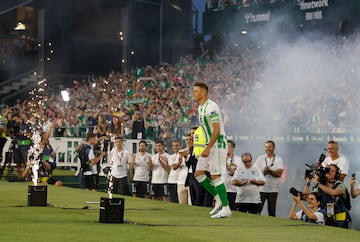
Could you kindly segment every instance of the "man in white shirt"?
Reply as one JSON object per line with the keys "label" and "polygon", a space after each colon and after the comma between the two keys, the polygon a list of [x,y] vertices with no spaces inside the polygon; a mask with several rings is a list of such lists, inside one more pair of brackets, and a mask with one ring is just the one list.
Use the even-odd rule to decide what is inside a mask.
{"label": "man in white shirt", "polygon": [[111,157],[110,161],[112,180],[113,184],[112,193],[124,195],[130,195],[129,188],[127,173],[128,171],[128,167],[131,161],[131,153],[128,151],[123,149],[123,141],[122,137],[118,136],[116,137],[115,138],[115,145],[111,151]]}
{"label": "man in white shirt", "polygon": [[238,186],[235,203],[238,210],[242,212],[246,212],[254,214],[260,214],[261,203],[259,187],[265,185],[265,178],[261,170],[257,167],[252,165],[252,157],[250,153],[243,153],[241,157],[244,166],[239,166],[236,170],[232,178],[231,183],[233,185]]}
{"label": "man in white shirt", "polygon": [[133,159],[130,165],[130,181],[134,183],[134,189],[133,194],[137,197],[147,198],[149,196],[150,176],[151,158],[151,154],[147,152],[147,144],[145,140],[141,140],[138,145],[139,152],[133,154]]}
{"label": "man in white shirt", "polygon": [[334,164],[338,166],[339,167],[341,172],[339,180],[344,181],[344,179],[348,173],[349,167],[349,163],[347,159],[344,155],[340,154],[339,153],[339,147],[337,142],[332,140],[330,141],[328,141],[327,148],[328,155],[322,163],[321,165],[324,167],[326,167],[330,164]]}
{"label": "man in white shirt", "polygon": [[180,169],[176,169],[178,168],[179,158],[182,160],[182,159],[181,155],[177,152],[180,150],[180,142],[176,140],[175,139],[172,143],[172,149],[174,153],[170,155],[169,156],[169,165],[170,169],[167,184],[168,182],[169,201],[178,203],[179,199],[178,200],[177,186],[179,174]]}
{"label": "man in white shirt", "polygon": [[153,197],[154,200],[159,200],[168,201],[168,194],[166,186],[167,186],[168,178],[168,174],[170,170],[170,167],[168,163],[169,159],[169,154],[165,152],[164,146],[164,142],[160,140],[156,141],[155,148],[157,153],[153,155],[152,160],[151,166],[150,167],[152,171],[152,176],[151,183],[154,194]]}
{"label": "man in white shirt", "polygon": [[275,149],[275,143],[270,140],[265,142],[265,154],[258,157],[255,164],[263,173],[265,177],[265,185],[260,188],[260,192],[262,204],[260,211],[260,213],[267,199],[268,211],[268,215],[275,217],[276,215],[276,206],[277,198],[281,181],[280,178],[284,169],[284,166],[282,158],[278,156],[274,153]]}

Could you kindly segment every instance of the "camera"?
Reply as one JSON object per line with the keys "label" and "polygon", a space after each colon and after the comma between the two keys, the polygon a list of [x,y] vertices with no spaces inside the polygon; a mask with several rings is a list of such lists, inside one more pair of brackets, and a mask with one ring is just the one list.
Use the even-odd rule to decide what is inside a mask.
{"label": "camera", "polygon": [[308,170],[305,170],[305,177],[308,178],[313,178],[313,177],[315,174],[319,176],[320,178],[324,176],[328,173],[329,173],[330,169],[331,168],[325,167],[319,167],[317,168],[312,169]]}
{"label": "camera", "polygon": [[297,188],[291,187],[289,191],[291,194],[297,197],[299,194],[301,199],[302,200],[306,200],[304,198],[304,194],[296,189]]}
{"label": "camera", "polygon": [[[319,176],[319,181],[321,184],[325,184],[326,182],[326,175],[329,171],[330,169],[326,167],[322,167],[321,164],[325,159],[326,157],[324,153],[321,153],[317,163],[311,165],[307,164],[304,164],[310,168],[310,169],[305,170],[305,178],[313,178],[315,174]],[[325,151],[327,150],[325,149],[324,149]]]}
{"label": "camera", "polygon": [[317,167],[319,168],[309,170],[305,170],[305,177],[310,179],[316,174],[318,177],[319,175],[319,181],[321,184],[325,184],[326,182],[326,174],[329,173],[330,169],[331,168],[325,167]]}

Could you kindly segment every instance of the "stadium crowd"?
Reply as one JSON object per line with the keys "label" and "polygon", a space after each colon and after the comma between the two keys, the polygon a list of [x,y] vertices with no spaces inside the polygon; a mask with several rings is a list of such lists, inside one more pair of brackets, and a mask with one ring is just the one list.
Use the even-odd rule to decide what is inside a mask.
{"label": "stadium crowd", "polygon": [[[254,98],[260,90],[267,90],[269,84],[264,81],[263,74],[265,63],[263,49],[256,46],[250,46],[246,48],[225,48],[222,53],[212,57],[206,56],[196,59],[189,56],[182,58],[176,65],[150,66],[135,68],[130,73],[118,73],[114,71],[107,76],[90,77],[86,80],[74,80],[72,87],[68,89],[70,96],[70,101],[63,101],[62,97],[59,92],[53,92],[48,89],[45,82],[39,85],[29,100],[20,101],[14,106],[3,105],[1,113],[10,119],[13,112],[22,114],[22,122],[38,120],[45,122],[49,119],[55,120],[54,136],[78,136],[85,137],[85,133],[92,130],[96,125],[100,116],[104,117],[106,127],[111,125],[113,117],[117,117],[123,130],[121,134],[126,138],[135,137],[131,135],[134,114],[140,114],[140,120],[144,120],[144,137],[156,141],[165,130],[171,130],[174,137],[180,139],[189,132],[190,127],[197,125],[196,105],[191,97],[192,85],[195,81],[202,81],[208,83],[212,87],[210,97],[221,104],[226,128],[233,133],[238,133],[241,125],[241,132],[249,132],[266,128],[269,119],[262,119],[264,102],[263,98]],[[298,95],[296,89],[290,89],[285,85],[275,92],[282,93],[281,101],[276,100],[278,112],[269,117],[270,121],[282,124],[284,131],[288,133],[299,132],[357,132],[360,126],[359,113],[355,107],[357,100],[356,93],[359,87],[356,76],[349,72],[343,78],[342,83],[329,81],[323,86],[318,86],[320,93],[311,97]],[[351,53],[351,49],[340,43],[333,50],[330,56],[334,57],[341,53]],[[344,60],[333,58],[334,66]],[[328,52],[325,46],[320,52]],[[334,87],[339,91],[334,93]]]}

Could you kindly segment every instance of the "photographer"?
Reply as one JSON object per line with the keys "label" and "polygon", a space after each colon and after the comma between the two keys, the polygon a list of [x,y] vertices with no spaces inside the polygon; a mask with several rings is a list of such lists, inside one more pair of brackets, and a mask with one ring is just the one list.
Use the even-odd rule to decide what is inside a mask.
{"label": "photographer", "polygon": [[96,175],[98,174],[97,168],[97,164],[101,161],[106,154],[103,150],[102,150],[98,156],[95,155],[94,148],[93,148],[96,143],[96,135],[93,133],[89,132],[87,135],[86,139],[86,143],[82,144],[81,148],[79,150],[79,157],[81,161],[81,168],[84,176],[85,182],[85,189],[94,190],[96,189],[94,179],[96,179]]}
{"label": "photographer", "polygon": [[23,176],[22,174],[26,165],[27,161],[27,156],[31,143],[31,135],[30,131],[31,127],[29,123],[27,123],[25,118],[21,119],[18,113],[13,113],[11,117],[11,121],[9,121],[8,127],[9,135],[15,140],[16,144],[13,151],[13,157],[14,161],[17,165],[18,179],[21,180]]}
{"label": "photographer", "polygon": [[[289,213],[289,219],[298,220],[305,222],[315,223],[319,225],[325,225],[325,212],[321,207],[321,194],[317,192],[312,192],[307,196],[308,208],[305,206],[301,200],[301,195],[299,192],[296,196],[292,194],[292,198],[294,201]],[[298,204],[301,210],[297,212],[296,213],[296,208]]]}
{"label": "photographer", "polygon": [[[314,187],[314,191],[318,191],[322,195],[321,204],[322,208],[326,211],[327,218],[326,219],[326,225],[334,226],[337,227],[348,228],[349,224],[351,220],[348,211],[346,203],[346,199],[348,199],[345,185],[339,180],[341,172],[338,166],[334,164],[330,164],[323,172],[325,173],[325,181],[319,182],[321,174],[315,173],[312,179],[315,185]],[[308,177],[307,182],[303,192],[306,192],[309,190],[310,182]]]}

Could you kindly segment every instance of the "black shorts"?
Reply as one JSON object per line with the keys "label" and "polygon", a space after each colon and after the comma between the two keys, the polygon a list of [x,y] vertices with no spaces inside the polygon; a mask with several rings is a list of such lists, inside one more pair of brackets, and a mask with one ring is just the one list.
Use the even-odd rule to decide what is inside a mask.
{"label": "black shorts", "polygon": [[136,197],[140,197],[144,198],[147,195],[149,195],[149,184],[148,182],[140,181],[134,181],[134,192],[136,195]]}
{"label": "black shorts", "polygon": [[163,196],[167,195],[167,184],[152,184],[152,188],[154,193],[154,197],[158,198],[162,198]]}

